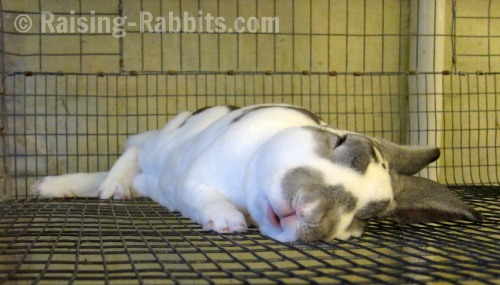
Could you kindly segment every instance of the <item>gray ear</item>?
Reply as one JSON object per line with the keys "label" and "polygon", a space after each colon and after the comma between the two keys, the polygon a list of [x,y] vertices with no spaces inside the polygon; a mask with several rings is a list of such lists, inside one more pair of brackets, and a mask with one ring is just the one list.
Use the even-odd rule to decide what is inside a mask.
{"label": "gray ear", "polygon": [[381,139],[375,139],[375,143],[382,153],[384,157],[389,163],[389,168],[397,173],[409,175],[412,175],[418,172],[432,162],[438,159],[440,155],[440,151],[438,148],[422,146],[403,146]]}
{"label": "gray ear", "polygon": [[402,223],[421,223],[465,219],[473,221],[481,221],[482,217],[479,213],[456,197],[451,190],[446,187],[426,178],[402,175],[392,172],[391,175],[394,194],[394,199],[396,203],[395,209],[386,216],[389,218],[394,218]]}

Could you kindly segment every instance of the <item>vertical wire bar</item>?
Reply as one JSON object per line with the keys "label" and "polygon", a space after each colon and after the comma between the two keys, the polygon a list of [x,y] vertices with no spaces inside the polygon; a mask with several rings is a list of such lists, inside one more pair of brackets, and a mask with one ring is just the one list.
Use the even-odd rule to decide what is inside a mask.
{"label": "vertical wire bar", "polygon": [[363,0],[363,34],[362,39],[363,51],[362,58],[363,66],[362,71],[365,72],[366,70],[366,50],[367,52],[366,41],[367,36],[366,27],[367,23],[366,4],[366,0]]}
{"label": "vertical wire bar", "polygon": [[182,98],[181,97],[180,90],[179,85],[180,87],[180,77],[184,76],[183,75],[175,74],[173,77],[172,83],[174,84],[174,89],[175,94],[174,94],[176,101],[175,113],[181,112],[180,111],[184,108],[181,105]]}
{"label": "vertical wire bar", "polygon": [[233,81],[233,105],[239,105],[237,104],[238,100],[238,96],[237,83],[237,75],[232,75],[231,77]]}
{"label": "vertical wire bar", "polygon": [[115,128],[115,135],[116,133],[115,140],[116,148],[115,159],[119,156],[122,150],[119,143],[120,141],[120,134],[121,134],[120,130],[120,126],[119,122],[121,121],[121,117],[119,109],[120,103],[119,105],[120,98],[120,94],[121,92],[119,88],[119,79],[121,79],[122,78],[118,75],[117,75],[113,78],[115,78],[115,91],[116,89],[115,98],[115,109],[117,113],[115,115],[115,119],[116,123]]}
{"label": "vertical wire bar", "polygon": [[[485,89],[484,87],[485,104],[486,102],[484,113],[485,115],[486,127],[484,131],[486,139],[485,141],[485,145],[484,149],[486,158],[486,164],[485,168],[487,173],[486,172],[487,181],[483,181],[482,177],[481,179],[481,184],[482,186],[487,185],[491,185],[491,184],[493,180],[491,176],[491,168],[489,168],[494,166],[495,165],[490,163],[490,148],[488,136],[490,131],[490,127],[488,124],[489,112],[490,114],[489,109],[491,105],[489,103],[489,97],[488,79],[491,78],[489,75],[485,75],[484,78],[484,83]],[[481,111],[479,108],[480,114],[481,114],[482,109]],[[477,105],[480,106],[482,105]]]}
{"label": "vertical wire bar", "polygon": [[[218,48],[217,51],[218,52],[217,61],[218,66],[217,70],[220,71],[221,71],[221,33],[216,33],[217,37]],[[217,17],[220,17],[220,1],[216,1],[217,3]],[[178,0],[180,1],[182,0]]]}
{"label": "vertical wire bar", "polygon": [[138,76],[132,76],[130,80],[133,82],[133,93],[132,97],[134,98],[135,102],[135,107],[133,111],[131,111],[135,114],[134,116],[135,124],[135,128],[136,129],[132,130],[132,134],[138,133],[139,123],[140,119],[139,108],[139,92],[138,88],[139,84],[138,80]]}
{"label": "vertical wire bar", "polygon": [[[202,51],[201,36],[203,31],[202,30],[198,30],[198,70],[201,71],[202,69]],[[197,12],[198,14],[200,10],[201,12],[201,0],[198,0],[197,5],[198,10]],[[201,28],[199,27],[201,26],[197,25],[197,29]],[[197,15],[201,16],[199,14]]]}
{"label": "vertical wire bar", "polygon": [[493,1],[489,0],[488,5],[487,14],[488,12],[487,19],[488,23],[487,24],[487,50],[488,68],[488,72],[492,72],[491,59],[492,56],[491,51],[491,20],[492,2]]}
{"label": "vertical wire bar", "polygon": [[[240,69],[240,33],[238,32],[236,32],[236,70],[239,71]],[[236,16],[237,18],[240,14],[240,1],[238,0],[236,0]]]}
{"label": "vertical wire bar", "polygon": [[[467,82],[467,93],[466,101],[467,99],[466,105],[467,113],[468,121],[467,119],[468,124],[467,128],[468,136],[467,142],[468,161],[467,160],[468,171],[470,182],[473,182],[474,177],[473,179],[472,171],[473,167],[472,144],[472,140],[471,135],[472,129],[471,124],[472,126],[471,115],[471,94],[472,96],[471,89],[471,81],[474,79],[469,76]],[[461,145],[462,149],[465,146],[463,145],[464,141],[461,141]],[[463,125],[461,125],[462,130],[463,129]],[[464,177],[468,177],[466,176],[461,176]],[[475,75],[476,77],[477,79],[477,75]]]}
{"label": "vertical wire bar", "polygon": [[205,105],[208,106],[209,104],[209,96],[208,79],[208,75],[206,74],[202,75],[204,76],[205,88]]}
{"label": "vertical wire bar", "polygon": [[[449,173],[448,169],[449,161],[447,154],[449,150],[448,147],[449,143],[448,134],[450,128],[450,124],[453,120],[451,111],[453,107],[453,102],[449,103],[451,104],[445,105],[447,108],[443,108],[443,126],[446,126],[443,132],[443,147],[442,156],[445,160],[441,167],[442,171],[442,177],[441,181],[445,184],[450,185],[449,178]],[[448,93],[451,99],[453,93],[453,83],[455,75],[451,74],[448,81],[449,86],[445,86],[443,81],[443,89],[444,95]],[[447,90],[447,92],[444,91]],[[453,101],[453,99],[450,100]],[[444,77],[443,80],[444,82]]]}
{"label": "vertical wire bar", "polygon": [[313,16],[313,1],[311,0],[309,2],[309,73],[313,72],[313,20],[312,22]]}
{"label": "vertical wire bar", "polygon": [[159,120],[161,113],[160,115],[159,104],[159,96],[160,98],[159,85],[160,77],[162,77],[162,75],[158,75],[158,73],[155,77],[155,102],[156,108],[155,113],[156,123],[153,129],[157,130],[160,128],[159,124],[160,124]]}
{"label": "vertical wire bar", "polygon": [[[41,29],[40,32],[38,34],[38,39],[39,37],[38,44],[38,48],[39,53],[38,55],[39,61],[38,59],[39,69],[41,71],[43,71],[42,58],[42,54],[44,54],[43,49],[42,40]],[[42,0],[38,0],[38,6],[36,11],[41,11],[42,7],[42,3],[41,5]],[[39,22],[39,27],[43,27],[42,26],[41,20],[42,22],[41,16]]]}
{"label": "vertical wire bar", "polygon": [[[385,16],[384,18],[385,12],[385,0],[382,0],[381,15],[382,13],[381,22],[381,67],[380,69],[383,74],[385,71],[384,65],[385,59],[385,38],[386,40],[385,31]],[[400,50],[398,50],[398,54],[401,55]]]}
{"label": "vertical wire bar", "polygon": [[[109,82],[109,76],[105,76],[105,85],[106,107],[106,113],[105,117],[106,121],[106,148],[107,146],[106,164],[107,166],[106,171],[111,168],[111,161],[110,152],[111,148],[110,141],[110,135],[111,137],[110,128],[111,118],[113,115],[111,111],[110,107],[112,100],[109,89],[110,89]],[[102,169],[98,169],[99,172]],[[95,78],[98,79],[99,77]]]}
{"label": "vertical wire bar", "polygon": [[[442,120],[443,108],[443,84],[442,86],[443,75],[439,75],[437,74],[443,72],[444,62],[443,57],[444,49],[439,47],[439,45],[444,45],[444,23],[442,32],[439,22],[439,16],[444,17],[444,15],[438,15],[438,12],[445,13],[438,8],[438,1],[442,0],[434,0],[434,17],[433,21],[434,25],[433,30],[433,40],[432,44],[434,53],[432,57],[432,69],[434,72],[433,76],[433,94],[432,98],[434,101],[431,107],[434,114],[428,114],[428,116],[434,116],[433,120],[427,128],[430,129],[435,128],[431,131],[433,135],[432,137],[427,136],[427,144],[438,146],[441,146],[442,142],[442,138],[443,124]],[[428,176],[438,180],[440,175],[438,166],[440,162],[435,162],[433,166],[433,173],[429,173],[430,168],[425,168],[428,173]],[[430,96],[427,93],[427,98]],[[426,106],[429,106],[428,101]],[[429,141],[433,139],[433,142]]]}
{"label": "vertical wire bar", "polygon": [[[65,96],[64,103],[66,107],[67,112],[67,116],[65,119],[65,129],[64,131],[67,137],[68,137],[69,131],[69,116],[71,116],[71,112],[70,114],[69,109],[67,106],[70,104],[69,99],[71,95],[70,96],[69,87],[69,76],[65,76],[65,94],[62,96]],[[65,168],[68,172],[69,170],[70,152],[70,143],[68,138],[66,140],[66,150],[65,154],[66,158]],[[75,133],[77,128],[78,127],[75,127]],[[58,154],[58,151],[56,151],[56,154]],[[59,159],[56,160],[59,161]],[[76,118],[76,113],[75,116]]]}
{"label": "vertical wire bar", "polygon": [[[130,114],[131,112],[130,108],[129,110],[130,102],[130,98],[131,96],[129,90],[129,78],[131,77],[126,75],[125,78],[125,102],[126,114]],[[125,121],[125,132],[127,136],[131,134],[130,127],[130,120],[127,118]]]}
{"label": "vertical wire bar", "polygon": [[[401,2],[402,1],[398,1],[399,7],[399,24],[398,43],[399,52],[398,61],[398,70],[399,72],[406,71],[408,67],[406,65],[403,69],[402,63],[402,59],[401,52],[403,49],[403,43],[402,39],[404,35],[403,32],[403,23],[407,21],[403,21],[403,6]],[[408,31],[406,31],[406,35],[408,35]]]}
{"label": "vertical wire bar", "polygon": [[[23,95],[24,103],[23,109],[24,123],[23,130],[24,144],[25,142],[24,149],[24,177],[26,185],[27,183],[28,171],[28,166],[30,154],[29,155],[28,136],[31,134],[28,134],[28,124],[27,122],[30,117],[33,118],[34,127],[33,130],[34,142],[35,150],[39,143],[38,138],[38,129],[36,126],[36,120],[39,114],[38,115],[39,110],[37,104],[38,85],[38,76],[34,75],[33,77],[34,84],[31,97],[33,98],[33,114],[28,114],[28,106],[29,102],[28,98],[27,81],[25,76],[24,79],[24,91]],[[39,156],[36,150],[34,154],[35,162],[35,172],[38,176],[38,164]],[[47,114],[43,114],[41,120],[43,120],[47,127]],[[44,103],[47,99],[46,89],[41,92],[43,92]],[[27,193],[27,185],[25,186],[23,196],[26,197]],[[44,138],[47,147],[47,136],[45,134]],[[45,103],[45,110],[47,105],[48,104]],[[47,153],[45,153],[45,157],[47,158]],[[16,154],[18,153],[16,150]],[[40,77],[44,78],[43,76]]]}
{"label": "vertical wire bar", "polygon": [[[7,76],[5,73],[4,55],[2,53],[2,57],[0,60],[0,71],[3,71],[0,75],[0,79],[3,84],[0,84],[0,118],[1,122],[0,139],[0,144],[2,147],[0,151],[1,155],[0,160],[0,168],[1,166],[0,173],[3,175],[4,179],[1,179],[0,189],[1,189],[0,197],[7,198],[10,194],[10,187],[9,182],[11,178],[10,175],[8,153],[8,144],[9,138],[7,134],[8,130],[9,130],[8,126],[9,118],[6,108],[6,97],[8,96],[6,90],[9,90],[4,86],[8,84]],[[3,26],[0,30],[0,50],[5,51],[5,44],[4,39]],[[4,17],[3,16],[3,5],[0,1],[0,20],[3,24]]]}
{"label": "vertical wire bar", "polygon": [[[350,71],[348,61],[349,63],[349,35],[349,1],[347,0],[345,0],[346,6],[346,12],[345,39],[345,48],[346,52],[345,57],[345,67],[344,69],[346,73]],[[346,78],[346,86],[345,84],[347,91],[347,75]]]}
{"label": "vertical wire bar", "polygon": [[[260,33],[258,29],[257,32],[255,35],[255,71],[258,71],[259,69],[259,37]],[[260,19],[259,16],[259,4],[258,6],[259,0],[255,1],[255,5],[256,17]]]}
{"label": "vertical wire bar", "polygon": [[[498,147],[500,142],[498,140],[499,136],[495,135],[494,137],[495,155],[493,161],[495,164],[496,172],[496,182],[490,181],[497,184],[500,184],[500,167],[498,164],[499,159],[500,155],[500,147]],[[493,90],[493,94],[498,94],[497,89],[497,74],[493,74],[493,85],[494,83]],[[497,111],[494,112],[494,118],[495,126],[498,130],[498,126],[500,123],[498,118],[498,114],[499,115]],[[493,98],[494,98],[492,106],[498,107],[498,96],[494,96]]]}
{"label": "vertical wire bar", "polygon": [[457,26],[456,28],[457,23],[456,4],[456,0],[452,0],[451,2],[452,6],[452,17],[451,30],[451,34],[452,64],[452,70],[455,74],[457,71],[457,54],[456,50],[457,36]]}
{"label": "vertical wire bar", "polygon": [[[189,109],[192,109],[197,110],[201,108],[198,101],[199,97],[201,97],[198,88],[199,90],[198,83],[198,77],[199,75],[195,74],[197,75],[193,75],[193,77],[192,81],[194,81],[194,94],[193,98],[194,104],[194,109],[189,103]],[[187,87],[191,85],[189,84],[188,84]],[[189,88],[188,89],[189,91]]]}
{"label": "vertical wire bar", "polygon": [[190,109],[189,100],[189,75],[187,74],[185,75],[183,75],[184,81],[184,96],[186,97],[184,100],[184,110],[188,110]]}
{"label": "vertical wire bar", "polygon": [[[149,91],[149,86],[150,74],[146,74],[143,76],[141,76],[141,78],[145,78],[145,90],[146,94],[142,94],[141,98],[140,96],[141,102],[138,102],[138,106],[139,105],[145,106],[145,112],[144,114],[140,114],[141,116],[145,115],[144,116],[146,123],[146,130],[150,130],[150,123],[149,116],[150,118],[149,109],[149,102],[148,97],[150,96]],[[138,133],[144,131],[139,128],[138,129]],[[143,104],[142,100],[146,101]],[[137,88],[139,88],[138,85]],[[139,126],[140,122],[138,125]]]}
{"label": "vertical wire bar", "polygon": [[[293,71],[297,71],[295,69],[295,43],[296,39],[295,26],[295,21],[292,20],[292,48],[291,52],[292,56],[292,66],[291,70]],[[295,18],[295,9],[296,1],[298,0],[291,0],[293,1],[292,6],[292,19]],[[293,84],[293,81],[292,82]]]}
{"label": "vertical wire bar", "polygon": [[[459,123],[461,126],[462,118],[462,111],[461,109],[463,105],[462,100],[464,93],[462,85],[463,85],[463,81],[461,77],[460,79],[461,79],[459,83],[459,102],[458,107],[459,105],[458,117]],[[462,179],[459,183],[461,184],[465,184],[464,175],[465,168],[464,165],[464,149],[463,149],[460,144],[460,167],[458,170],[459,174]],[[454,136],[452,144],[454,151],[456,151],[455,145],[457,145],[455,138]],[[460,134],[462,138],[463,136],[463,131],[464,130],[460,129]],[[464,80],[468,81],[469,74],[468,76],[468,74],[464,77],[465,79]],[[453,130],[455,131],[458,129],[454,127]],[[457,142],[461,144],[461,141]],[[456,165],[455,163],[452,165]],[[455,157],[455,155],[452,156]]]}
{"label": "vertical wire bar", "polygon": [[[45,173],[50,171],[50,157],[49,136],[50,135],[49,131],[49,119],[48,104],[48,100],[49,96],[53,97],[53,94],[49,95],[48,79],[47,76],[49,75],[44,75],[45,87],[44,85],[45,90],[43,99],[44,105],[44,124],[45,132],[44,130],[45,148]],[[35,177],[39,176],[38,170],[38,166],[37,164],[35,173]],[[26,198],[28,198],[29,192],[29,184],[26,190]],[[52,115],[53,117],[57,117],[57,111],[56,114]],[[57,77],[52,77],[53,79],[57,81]],[[55,126],[57,126],[57,122],[55,122]],[[36,125],[35,127],[37,130],[38,128]],[[57,106],[57,102],[55,105]]]}
{"label": "vertical wire bar", "polygon": [[[14,150],[14,154],[18,154],[18,145],[16,142],[18,134],[17,129],[18,122],[19,122],[16,115],[16,108],[18,104],[14,104],[13,117],[13,125],[14,127],[12,128],[13,136],[12,142]],[[12,158],[14,166],[13,165],[14,176],[14,180],[15,200],[19,199],[20,194],[18,190],[18,179],[17,175],[18,169],[18,158],[17,156],[13,156]],[[14,87],[13,94],[16,95],[18,94],[17,76],[15,74],[14,77],[14,81],[13,83]],[[23,85],[23,90],[25,91],[26,81],[27,80],[23,77],[24,78]],[[26,100],[24,96],[22,99],[25,105]],[[24,114],[26,112],[23,110]]]}
{"label": "vertical wire bar", "polygon": [[[145,48],[144,39],[144,33],[142,32],[140,33],[141,51],[141,71],[145,72],[145,58],[144,56],[146,52]],[[140,7],[141,11],[144,11],[144,1],[142,0],[140,0]],[[181,59],[182,61],[182,58]]]}
{"label": "vertical wire bar", "polygon": [[[332,38],[331,23],[332,18],[331,11],[331,4],[332,6],[331,0],[328,0],[327,17],[327,50],[328,50],[327,57],[327,71],[330,76],[330,71],[331,73],[332,71],[331,75],[333,75],[334,70],[330,70],[332,69],[331,62],[331,43],[330,43]],[[326,75],[327,85],[327,101],[326,99],[327,104],[328,122],[332,121],[331,120],[331,112],[332,114],[331,105],[331,89],[330,87],[331,77]],[[336,99],[337,98],[339,94],[335,94]]]}
{"label": "vertical wire bar", "polygon": [[[119,73],[124,73],[125,67],[124,48],[124,37],[119,37],[118,41],[119,51]],[[123,18],[123,0],[118,0],[118,8],[117,6],[118,11],[118,15],[122,20]],[[163,72],[163,59],[161,62],[162,70]],[[161,56],[163,56],[163,47],[162,50]],[[160,0],[160,4],[161,2],[161,0]]]}
{"label": "vertical wire bar", "polygon": [[[313,5],[313,1],[311,0],[309,2],[309,74],[307,77],[309,88],[309,94],[307,94],[309,100],[308,104],[309,108],[313,109],[314,110],[315,109],[312,104],[312,85],[313,79],[311,78],[316,77],[310,72],[313,72],[313,19],[313,11],[312,13]],[[303,104],[305,103],[301,102],[303,106]]]}
{"label": "vertical wire bar", "polygon": [[252,94],[251,92],[252,102],[249,104],[256,104],[257,100],[257,93],[255,87],[255,83],[256,85],[255,81],[257,80],[254,78],[258,76],[254,74],[252,75],[248,75],[251,76],[252,80]]}
{"label": "vertical wire bar", "polygon": [[[277,66],[277,38],[278,32],[277,34],[275,29],[274,28],[273,39],[274,43],[273,58],[273,72],[276,72]],[[274,0],[273,3],[273,17],[276,18],[277,8],[276,1],[278,0]],[[219,2],[218,0],[217,2]]]}
{"label": "vertical wire bar", "polygon": [[[182,28],[180,32],[179,49],[179,67],[181,71],[184,71],[184,69],[183,62],[184,64],[183,57],[183,43],[184,33]],[[178,0],[179,12],[179,16],[182,17],[183,15],[182,10],[183,12],[182,0]],[[142,3],[142,0],[141,1]]]}
{"label": "vertical wire bar", "polygon": [[[396,133],[394,129],[396,127],[394,123],[394,116],[396,115],[400,116],[402,113],[401,109],[395,110],[392,109],[394,105],[393,100],[394,95],[393,94],[393,90],[391,77],[389,77],[388,80],[388,88],[387,92],[390,106],[391,106],[391,110],[389,118],[389,122],[391,133],[390,131],[390,136],[388,139],[392,141],[397,143],[401,143],[401,138],[395,141],[395,137]],[[399,82],[399,76],[401,75],[395,75],[394,78],[396,78]],[[398,126],[398,130],[400,131],[402,127]],[[401,119],[397,121],[401,122]],[[382,107],[381,110],[383,109]]]}
{"label": "vertical wire bar", "polygon": [[[481,155],[481,151],[480,136],[481,132],[480,119],[480,106],[479,102],[480,92],[480,86],[479,77],[482,75],[475,75],[475,90],[471,93],[469,93],[469,113],[470,117],[473,112],[477,114],[476,120],[470,120],[470,127],[469,125],[470,133],[470,139],[474,141],[475,144],[472,143],[469,145],[471,158],[471,183],[480,185],[482,184],[480,171],[482,166]],[[475,95],[477,106],[477,110],[474,110],[473,103],[471,102]],[[475,146],[477,153],[477,155],[472,154]],[[474,156],[477,160],[477,163],[473,163]],[[473,135],[476,131],[478,134]],[[475,173],[479,173],[476,177]],[[479,179],[479,182],[474,180]]]}
{"label": "vertical wire bar", "polygon": [[[80,72],[83,72],[83,42],[84,44],[83,38],[83,34],[85,33],[79,33],[79,68]],[[78,1],[79,11],[80,15],[84,14],[83,13],[82,8],[82,4],[81,0]]]}
{"label": "vertical wire bar", "polygon": [[100,133],[99,128],[100,116],[99,109],[99,93],[100,93],[98,77],[95,77],[95,108],[95,127],[94,131],[95,141],[96,143],[94,151],[95,151],[96,163],[96,171],[100,171],[100,148],[99,137]]}
{"label": "vertical wire bar", "polygon": [[80,98],[81,98],[79,89],[81,76],[79,75],[75,75],[75,80],[76,88],[75,92],[76,110],[76,126],[75,130],[76,136],[76,153],[75,157],[76,163],[76,172],[81,172],[80,167],[79,159],[80,151],[80,122],[81,118],[80,109]]}
{"label": "vertical wire bar", "polygon": [[[51,156],[55,158],[56,172],[59,168],[59,158],[60,154],[59,147],[60,142],[59,139],[59,117],[63,115],[66,123],[69,116],[63,112],[59,111],[59,101],[64,99],[60,98],[59,91],[59,76],[54,76],[54,89],[55,87],[54,100],[55,106],[54,119],[55,127],[54,125],[55,150],[55,154],[49,154],[49,143],[46,144],[47,150],[47,171],[50,172],[49,161],[51,158]],[[48,138],[48,132],[49,134],[48,127],[49,125],[46,125],[46,141]],[[68,135],[66,131],[65,136],[65,141],[67,145],[68,139]],[[67,161],[67,155],[66,158]]]}
{"label": "vertical wire bar", "polygon": [[[403,103],[403,97],[405,93],[408,94],[408,89],[403,90],[401,82],[402,80],[409,81],[408,75],[404,75],[400,74],[397,78],[397,84],[396,89],[399,95],[397,99],[399,112],[398,114],[399,120],[398,119],[399,135],[400,138],[399,143],[403,144],[407,144],[410,135],[408,131],[408,125],[407,127],[408,117],[411,115],[406,111],[410,111],[405,108],[406,107]],[[402,118],[406,118],[403,121]]]}
{"label": "vertical wire bar", "polygon": [[[346,5],[346,12],[345,10],[346,15],[345,42],[345,51],[346,49],[345,58],[345,65],[344,69],[346,73],[344,76],[345,84],[344,88],[345,92],[344,97],[345,104],[344,105],[346,109],[345,108],[346,118],[346,122],[345,124],[347,128],[351,113],[349,109],[349,96],[350,98],[349,89],[349,84],[348,73],[351,71],[349,67],[349,44],[350,34],[349,27],[350,23],[349,18],[349,13],[350,9],[349,2],[348,0],[345,1]],[[352,99],[355,100],[355,96],[352,96]],[[355,84],[354,86],[353,90],[354,88],[355,90]]]}

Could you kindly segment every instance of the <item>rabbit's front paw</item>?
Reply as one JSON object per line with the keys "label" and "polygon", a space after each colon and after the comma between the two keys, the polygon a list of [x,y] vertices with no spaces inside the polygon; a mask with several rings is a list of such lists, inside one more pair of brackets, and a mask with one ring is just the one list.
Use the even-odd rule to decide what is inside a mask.
{"label": "rabbit's front paw", "polygon": [[202,225],[205,230],[213,230],[220,233],[224,233],[243,232],[247,230],[247,224],[244,215],[239,211],[235,209],[228,208],[222,209],[218,207],[212,207],[205,212],[202,221]]}

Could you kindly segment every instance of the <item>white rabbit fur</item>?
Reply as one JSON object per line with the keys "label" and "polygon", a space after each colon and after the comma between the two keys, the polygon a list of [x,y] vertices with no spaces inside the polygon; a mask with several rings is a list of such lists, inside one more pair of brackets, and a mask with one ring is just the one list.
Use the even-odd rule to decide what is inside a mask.
{"label": "white rabbit fur", "polygon": [[[424,178],[409,177],[439,156],[439,151],[434,148],[404,147],[351,132],[333,129],[307,110],[295,106],[280,104],[268,104],[238,108],[219,106],[202,109],[194,113],[181,112],[162,129],[133,136],[128,140],[125,151],[108,173],[82,174],[70,174],[43,178],[34,185],[34,193],[43,197],[98,196],[103,199],[111,198],[122,199],[139,196],[146,196],[174,211],[178,211],[200,224],[206,229],[223,233],[245,231],[248,224],[256,224],[262,233],[280,241],[345,239],[361,235],[366,219],[387,216],[410,222],[437,220],[445,213],[447,219],[465,218],[480,221],[480,215],[455,197],[443,186]],[[416,190],[424,193],[426,197],[417,210],[428,207],[426,214],[416,217],[411,205],[415,202],[404,199]],[[422,183],[432,189],[431,193],[421,187]]]}

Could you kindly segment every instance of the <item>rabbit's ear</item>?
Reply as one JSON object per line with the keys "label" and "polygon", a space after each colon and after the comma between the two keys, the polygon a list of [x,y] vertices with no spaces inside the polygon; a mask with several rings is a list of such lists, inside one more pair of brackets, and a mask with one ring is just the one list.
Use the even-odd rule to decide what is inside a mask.
{"label": "rabbit's ear", "polygon": [[392,183],[396,205],[395,209],[386,215],[389,218],[393,218],[402,223],[419,223],[466,219],[473,221],[482,221],[481,215],[471,207],[462,202],[453,192],[446,187],[434,181],[424,178],[412,176],[400,175],[391,171]]}
{"label": "rabbit's ear", "polygon": [[385,159],[389,162],[389,168],[397,173],[401,174],[412,175],[418,172],[432,162],[438,159],[440,155],[440,151],[438,148],[422,146],[404,146],[393,143],[389,141],[376,138],[378,139],[374,139],[375,144],[380,150]]}

